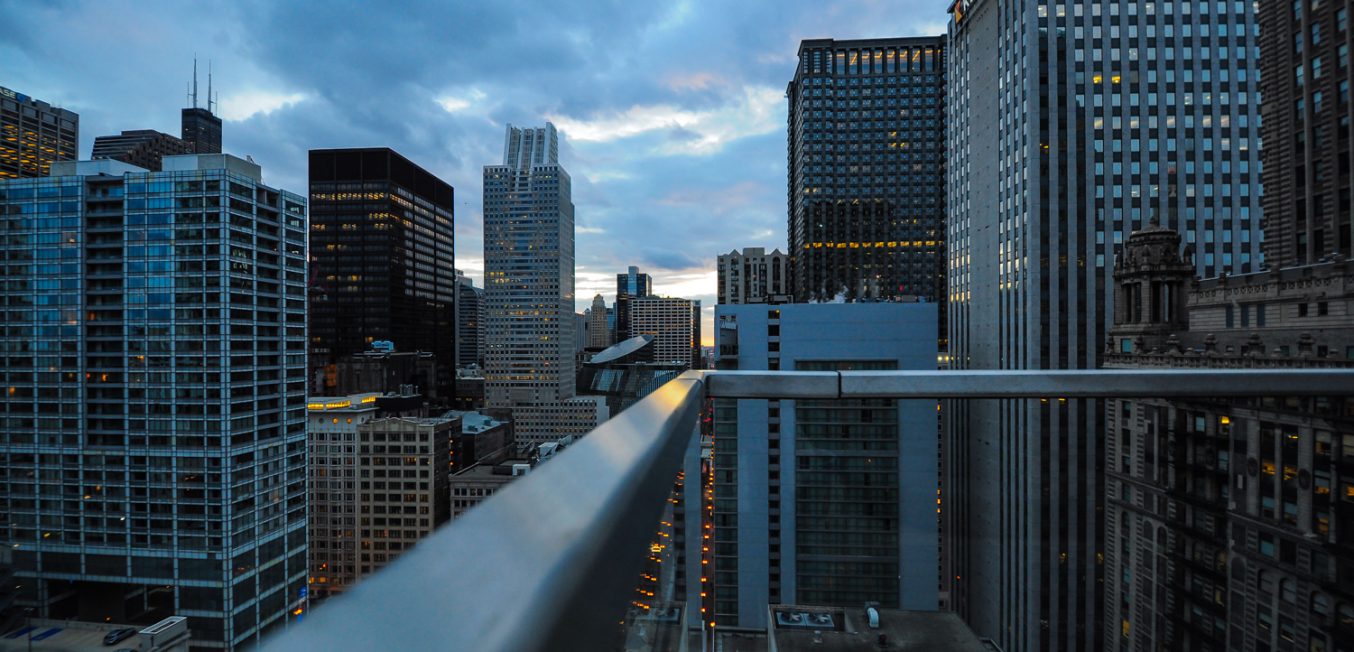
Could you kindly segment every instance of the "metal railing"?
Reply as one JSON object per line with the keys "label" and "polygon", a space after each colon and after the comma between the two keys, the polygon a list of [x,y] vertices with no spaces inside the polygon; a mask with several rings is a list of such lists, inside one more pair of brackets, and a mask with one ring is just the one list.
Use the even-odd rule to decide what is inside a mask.
{"label": "metal railing", "polygon": [[798,399],[867,398],[928,399],[953,398],[1122,398],[1313,396],[1354,396],[1354,370],[1150,370],[1044,371],[1040,370],[831,372],[688,371],[592,431],[589,435],[424,541],[388,567],[306,617],[305,622],[264,642],[267,649],[283,651],[378,650],[596,650],[613,643],[653,530],[693,436],[705,398]]}

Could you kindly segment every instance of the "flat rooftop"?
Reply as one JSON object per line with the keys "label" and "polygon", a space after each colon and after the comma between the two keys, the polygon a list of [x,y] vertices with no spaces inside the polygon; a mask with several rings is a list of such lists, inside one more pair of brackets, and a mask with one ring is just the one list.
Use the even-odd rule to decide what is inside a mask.
{"label": "flat rooftop", "polygon": [[931,612],[878,609],[880,616],[878,628],[870,628],[865,608],[843,608],[785,605],[771,605],[768,632],[770,652],[853,652],[876,651],[905,652],[988,652],[990,651],[957,615],[949,612]]}
{"label": "flat rooftop", "polygon": [[[145,626],[138,626],[41,619],[34,618],[29,626],[20,622],[17,628],[0,634],[0,651],[25,651],[29,649],[29,636],[32,636],[31,649],[35,651],[66,652],[111,652],[124,649],[143,650],[143,641],[139,633],[110,646],[103,646],[103,636],[115,629],[129,627],[139,632]],[[149,640],[144,644],[149,647]]]}

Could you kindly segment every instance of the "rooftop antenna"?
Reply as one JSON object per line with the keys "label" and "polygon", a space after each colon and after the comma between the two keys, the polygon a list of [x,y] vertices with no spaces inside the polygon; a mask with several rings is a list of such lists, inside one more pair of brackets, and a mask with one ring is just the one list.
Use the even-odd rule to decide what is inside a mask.
{"label": "rooftop antenna", "polygon": [[208,85],[208,105],[207,109],[210,114],[214,103],[213,99],[212,86],[212,64],[210,59],[209,62]]}
{"label": "rooftop antenna", "polygon": [[191,97],[192,104],[192,108],[198,108],[198,85],[197,62],[196,58],[194,55],[193,66],[193,77]]}

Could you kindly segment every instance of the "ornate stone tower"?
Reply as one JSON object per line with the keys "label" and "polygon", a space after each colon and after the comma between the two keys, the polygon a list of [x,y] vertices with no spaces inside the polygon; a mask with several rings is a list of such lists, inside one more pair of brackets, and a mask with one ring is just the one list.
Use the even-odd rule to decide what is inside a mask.
{"label": "ornate stone tower", "polygon": [[1185,310],[1186,288],[1194,279],[1194,264],[1189,253],[1182,254],[1180,235],[1172,229],[1161,226],[1154,218],[1145,228],[1130,235],[1121,253],[1116,257],[1114,273],[1115,292],[1114,309],[1114,327],[1110,330],[1106,354],[1144,353],[1156,348],[1164,348],[1173,332],[1183,331],[1189,326]]}

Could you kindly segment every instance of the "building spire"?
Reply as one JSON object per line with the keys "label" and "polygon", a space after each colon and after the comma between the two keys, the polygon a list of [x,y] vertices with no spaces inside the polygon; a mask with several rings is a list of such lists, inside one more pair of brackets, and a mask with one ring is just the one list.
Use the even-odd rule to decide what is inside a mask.
{"label": "building spire", "polygon": [[214,104],[212,88],[212,64],[210,59],[209,61],[208,84],[207,100],[208,104],[207,109],[210,114],[213,110],[212,108]]}
{"label": "building spire", "polygon": [[192,88],[190,96],[192,108],[198,108],[198,80],[197,61],[196,56],[194,56],[193,63],[193,71]]}

